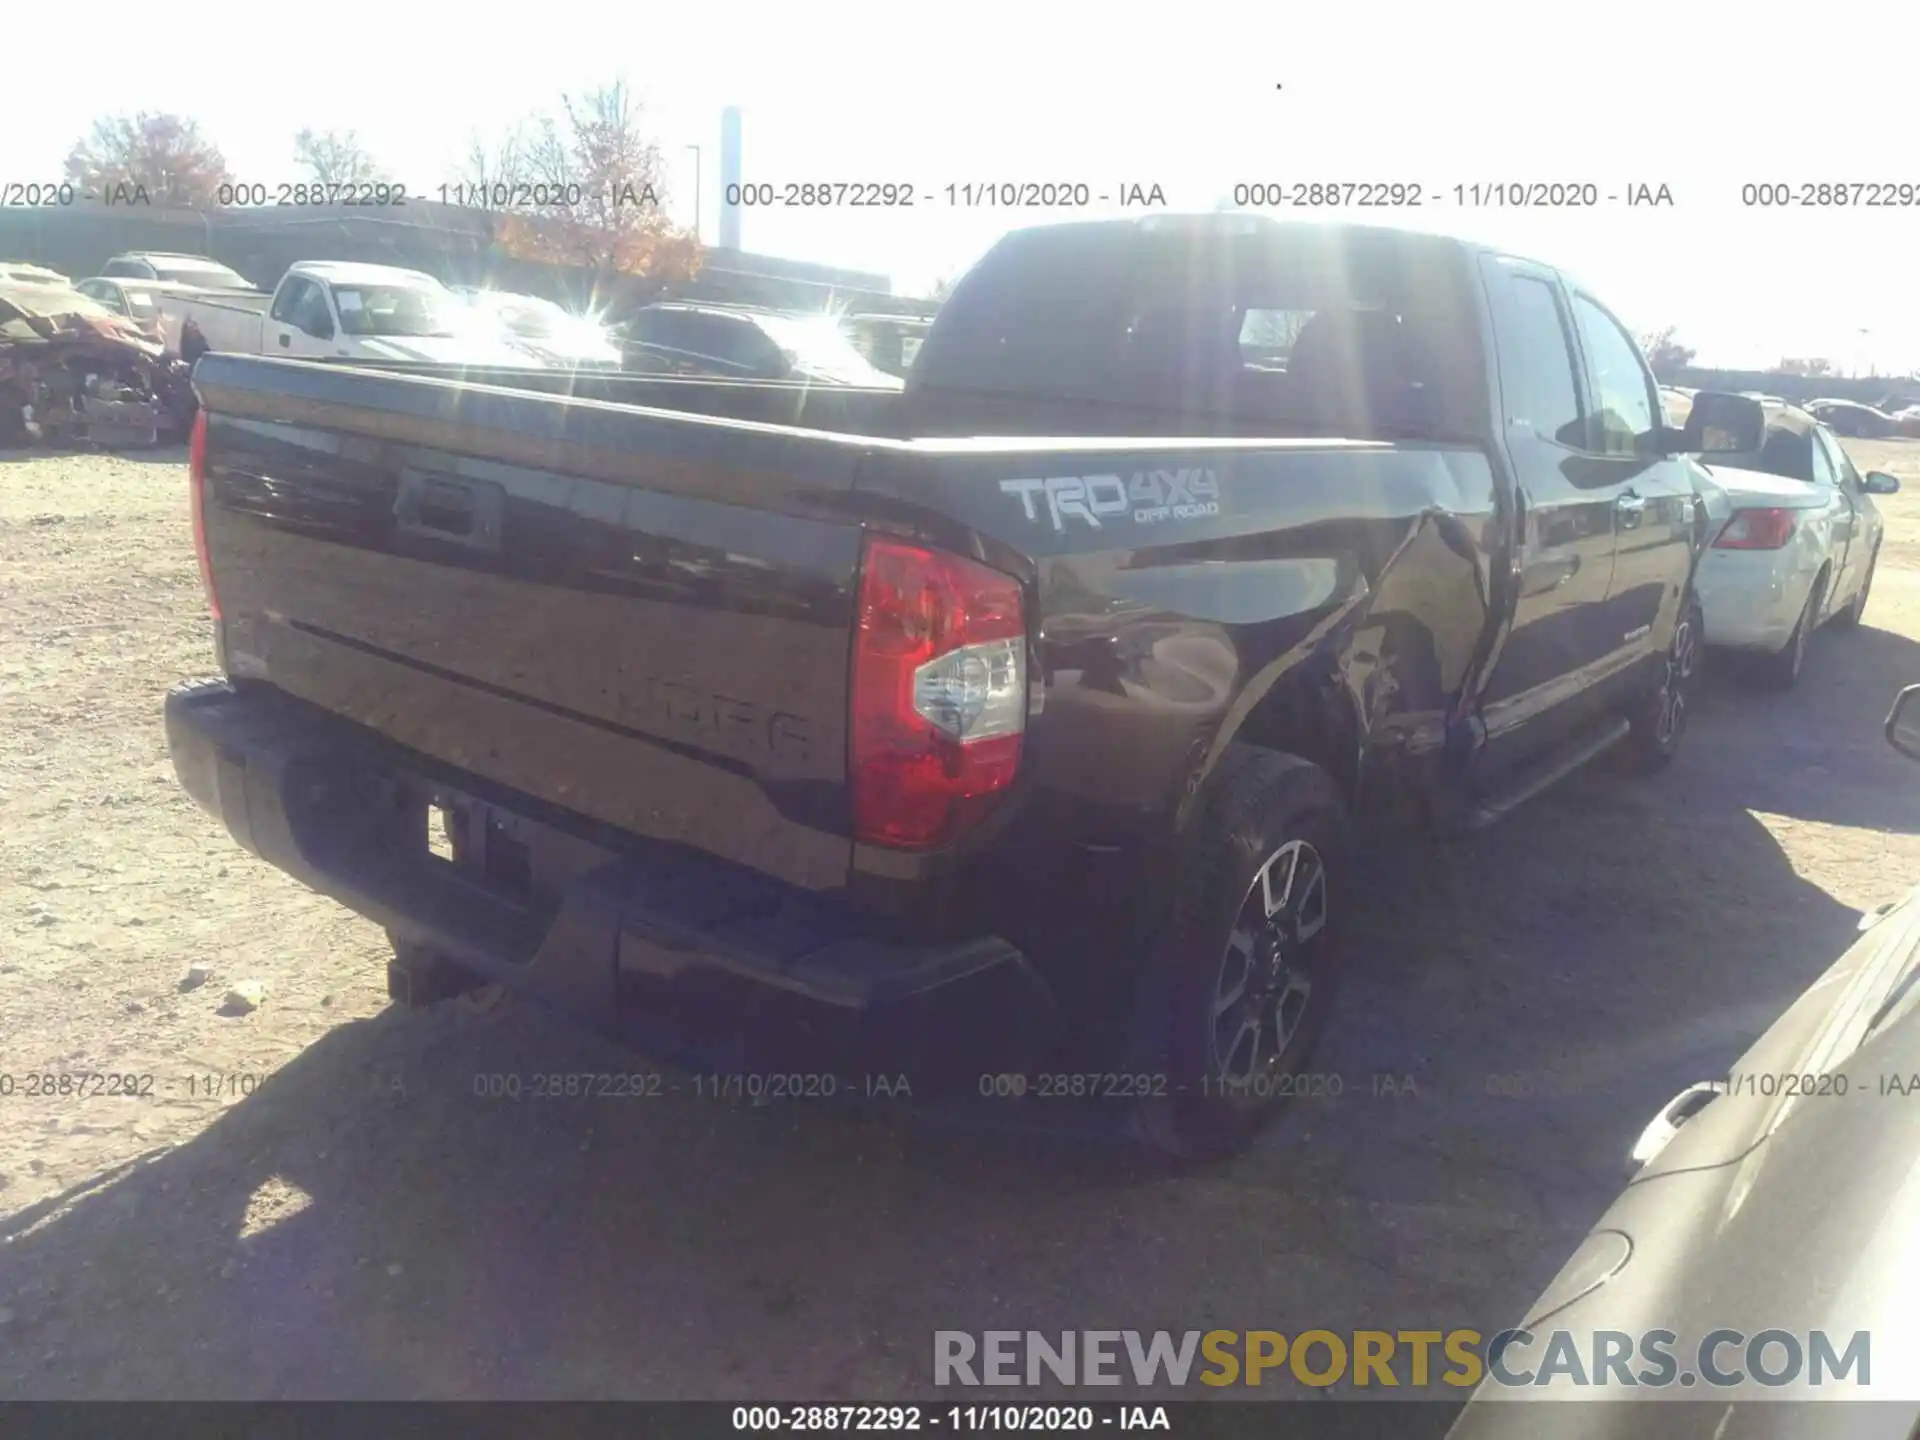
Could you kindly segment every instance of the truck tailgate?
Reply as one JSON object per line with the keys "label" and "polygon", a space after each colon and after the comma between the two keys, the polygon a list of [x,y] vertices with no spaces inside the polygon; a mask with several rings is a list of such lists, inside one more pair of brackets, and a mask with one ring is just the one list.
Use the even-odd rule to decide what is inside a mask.
{"label": "truck tailgate", "polygon": [[642,837],[682,843],[816,891],[843,886],[849,865],[845,741],[849,649],[861,534],[833,504],[851,488],[863,447],[851,440],[440,381],[214,354],[194,374],[208,416],[205,538],[230,674],[275,685],[436,761]]}

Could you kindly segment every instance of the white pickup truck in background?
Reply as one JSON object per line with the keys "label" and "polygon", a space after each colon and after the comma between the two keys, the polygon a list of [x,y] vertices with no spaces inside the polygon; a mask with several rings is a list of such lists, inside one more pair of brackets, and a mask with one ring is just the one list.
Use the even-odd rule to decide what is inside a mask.
{"label": "white pickup truck in background", "polygon": [[348,262],[306,261],[292,265],[273,292],[155,293],[166,343],[190,361],[209,351],[305,358],[343,357],[540,368],[543,361],[425,272],[396,267]]}

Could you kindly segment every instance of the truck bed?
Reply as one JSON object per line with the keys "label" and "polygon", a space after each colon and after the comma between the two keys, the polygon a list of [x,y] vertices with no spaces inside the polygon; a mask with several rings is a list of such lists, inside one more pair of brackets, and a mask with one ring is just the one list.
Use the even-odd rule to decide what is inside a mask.
{"label": "truck bed", "polygon": [[155,290],[156,300],[166,304],[237,311],[252,314],[264,314],[271,303],[272,293],[216,290],[163,292]]}
{"label": "truck bed", "polygon": [[[512,387],[341,365],[210,354],[194,374],[209,419],[204,531],[230,676],[305,701],[434,766],[640,841],[683,847],[805,891],[851,897],[966,863],[966,856],[896,856],[854,843],[848,792],[850,646],[864,537],[888,532],[980,560],[1019,579],[1029,596],[1038,686],[1003,863],[1019,854],[1019,827],[1069,824],[1093,844],[1167,811],[1250,676],[1359,604],[1387,613],[1413,593],[1386,571],[1419,572],[1417,599],[1448,618],[1430,647],[1434,686],[1458,685],[1484,629],[1497,496],[1487,457],[1469,447],[1334,440],[912,436],[913,397],[887,392],[793,394],[798,387],[528,372]],[[1209,477],[1221,498],[1139,520],[1106,507],[1105,527],[1052,516],[1038,475]],[[1438,692],[1392,699],[1436,736],[1443,714]],[[715,412],[806,417],[809,429]]]}

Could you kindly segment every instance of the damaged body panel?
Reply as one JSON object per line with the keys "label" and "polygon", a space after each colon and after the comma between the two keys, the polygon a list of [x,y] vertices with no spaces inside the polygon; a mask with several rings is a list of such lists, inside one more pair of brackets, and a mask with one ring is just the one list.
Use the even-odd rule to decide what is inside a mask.
{"label": "damaged body panel", "polygon": [[1046,702],[1027,730],[1037,780],[1086,821],[1088,839],[1167,824],[1225,746],[1304,704],[1314,709],[1325,762],[1360,792],[1396,789],[1407,767],[1437,753],[1469,687],[1474,659],[1488,632],[1492,578],[1505,553],[1499,480],[1484,455],[1463,450],[1333,441],[1134,441],[1105,452],[1088,441],[1076,452],[929,441],[872,459],[855,482],[860,496],[884,497],[883,514],[934,534],[962,523],[970,546],[988,537],[1023,557],[1039,596]]}
{"label": "damaged body panel", "polygon": [[37,441],[57,444],[81,441],[112,447],[154,445],[167,433],[183,438],[194,409],[189,366],[136,326],[75,292],[53,293],[51,287],[14,287],[0,292],[0,445]]}

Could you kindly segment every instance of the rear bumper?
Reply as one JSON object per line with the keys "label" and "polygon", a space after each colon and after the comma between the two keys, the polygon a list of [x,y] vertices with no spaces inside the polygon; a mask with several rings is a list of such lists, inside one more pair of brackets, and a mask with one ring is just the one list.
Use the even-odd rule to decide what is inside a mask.
{"label": "rear bumper", "polygon": [[164,723],[181,786],[251,853],[405,938],[436,948],[486,977],[615,1034],[628,1029],[635,997],[692,987],[708,995],[786,996],[862,1017],[989,974],[1043,1005],[1047,989],[1016,948],[995,936],[916,946],[884,938],[830,900],[695,853],[640,841],[612,850],[485,796],[488,813],[512,814],[530,837],[545,835],[569,856],[565,881],[546,902],[509,898],[485,877],[430,852],[426,835],[426,806],[478,804],[460,775],[428,773],[429,762],[386,745],[378,736],[275,691],[210,682],[179,688],[167,697]]}
{"label": "rear bumper", "polygon": [[1805,568],[1797,548],[1771,552],[1707,550],[1696,573],[1695,587],[1702,606],[1708,644],[1778,653],[1789,642],[1807,598],[1816,571]]}

